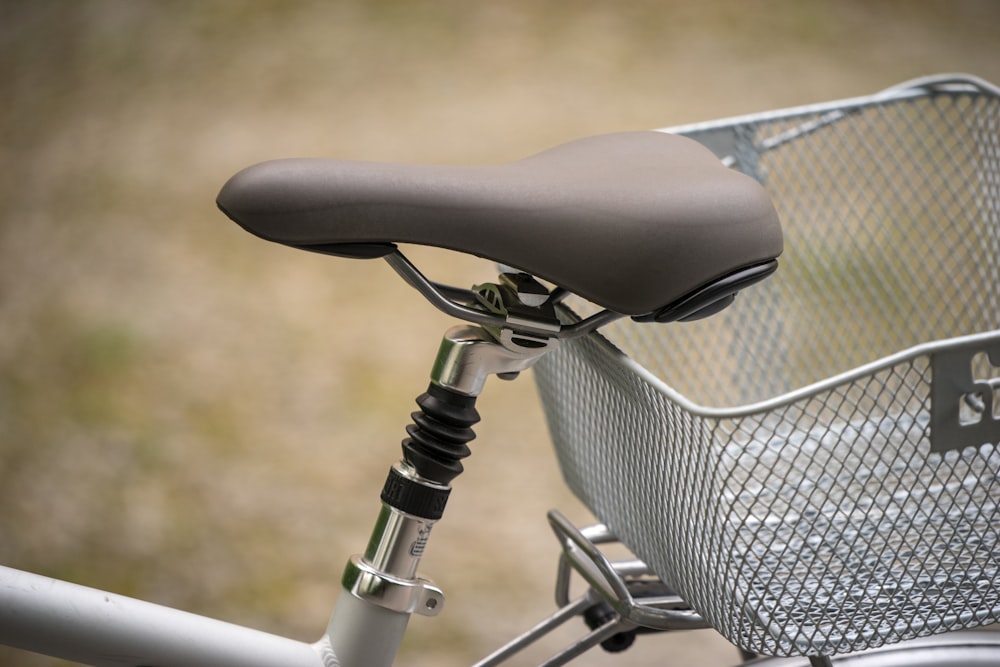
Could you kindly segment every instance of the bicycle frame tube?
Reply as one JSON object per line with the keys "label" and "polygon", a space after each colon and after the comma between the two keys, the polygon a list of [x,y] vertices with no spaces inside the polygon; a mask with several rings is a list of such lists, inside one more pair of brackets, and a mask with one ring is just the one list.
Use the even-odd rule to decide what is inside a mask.
{"label": "bicycle frame tube", "polygon": [[332,667],[337,664],[324,641],[313,645],[166,607],[10,568],[0,566],[0,643],[27,650],[100,667],[119,667],[143,665],[196,665],[202,667]]}

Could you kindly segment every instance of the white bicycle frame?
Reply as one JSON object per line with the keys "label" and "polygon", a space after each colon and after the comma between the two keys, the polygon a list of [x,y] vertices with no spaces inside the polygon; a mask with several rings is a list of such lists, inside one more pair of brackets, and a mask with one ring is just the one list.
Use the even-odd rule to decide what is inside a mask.
{"label": "white bicycle frame", "polygon": [[0,642],[17,648],[102,667],[119,667],[123,665],[203,665],[207,667],[261,667],[279,665],[294,667],[322,667],[330,664],[323,641],[312,645],[166,607],[6,567],[0,567]]}

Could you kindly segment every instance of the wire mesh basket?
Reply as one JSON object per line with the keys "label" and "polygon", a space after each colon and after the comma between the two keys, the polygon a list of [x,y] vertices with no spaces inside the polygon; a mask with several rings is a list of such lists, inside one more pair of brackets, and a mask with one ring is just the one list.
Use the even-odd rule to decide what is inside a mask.
{"label": "wire mesh basket", "polygon": [[976,78],[951,76],[920,79],[872,96],[672,129],[702,141],[730,164],[766,184],[782,220],[786,247],[777,276],[745,292],[723,314],[697,322],[660,326],[623,320],[583,339],[569,341],[537,365],[536,376],[563,475],[575,493],[613,532],[729,640],[750,651],[772,655],[833,655],[925,635],[1000,621],[1000,115],[1000,90]]}

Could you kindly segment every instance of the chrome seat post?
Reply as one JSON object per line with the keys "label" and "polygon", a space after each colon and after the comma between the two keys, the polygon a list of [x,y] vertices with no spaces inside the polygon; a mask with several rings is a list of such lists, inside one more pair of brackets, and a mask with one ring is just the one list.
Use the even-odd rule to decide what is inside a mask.
{"label": "chrome seat post", "polygon": [[[428,390],[416,400],[420,409],[411,415],[413,421],[402,444],[403,456],[390,470],[381,494],[382,506],[364,554],[351,557],[344,570],[341,593],[324,638],[338,658],[340,667],[389,667],[393,662],[410,616],[415,613],[428,616],[439,614],[444,604],[444,593],[432,582],[416,574],[433,526],[442,516],[451,488],[451,481],[464,470],[461,461],[471,453],[467,445],[475,436],[472,426],[480,420],[474,405],[490,374],[509,380],[530,366],[558,343],[557,339],[524,332],[512,326],[459,325],[446,332],[433,365]],[[535,294],[519,305],[537,309],[543,300]],[[503,298],[521,298],[516,290],[505,289]],[[532,329],[547,326],[541,316]]]}

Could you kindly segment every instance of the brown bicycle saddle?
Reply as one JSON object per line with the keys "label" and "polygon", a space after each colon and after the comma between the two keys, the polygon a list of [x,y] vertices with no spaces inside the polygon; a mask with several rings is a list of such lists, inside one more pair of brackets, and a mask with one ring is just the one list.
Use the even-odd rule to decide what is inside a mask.
{"label": "brown bicycle saddle", "polygon": [[726,168],[712,152],[690,139],[653,131],[603,135],[574,141],[515,162],[490,166],[464,167],[385,163],[324,159],[290,159],[265,162],[240,171],[224,185],[217,204],[232,220],[259,237],[294,247],[353,257],[377,257],[393,251],[395,242],[441,247],[484,257],[540,277],[617,313],[660,320],[684,318],[661,316],[708,292],[733,282],[731,292],[772,272],[783,245],[778,217],[763,187],[751,178]]}

